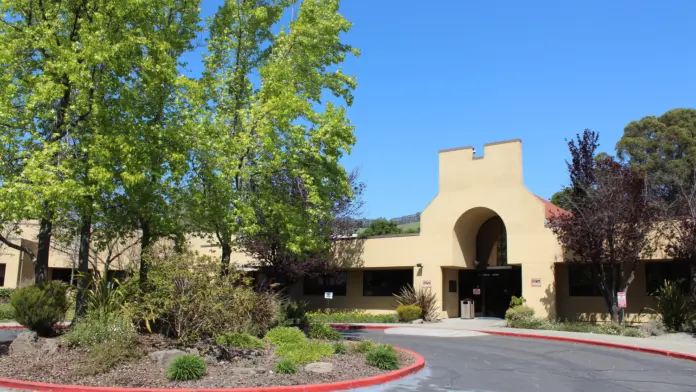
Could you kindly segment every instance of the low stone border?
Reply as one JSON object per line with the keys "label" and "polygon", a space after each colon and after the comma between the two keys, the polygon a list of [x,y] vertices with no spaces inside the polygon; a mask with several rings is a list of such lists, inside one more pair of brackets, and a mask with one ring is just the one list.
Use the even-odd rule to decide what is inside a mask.
{"label": "low stone border", "polygon": [[333,323],[329,325],[336,330],[384,330],[392,328],[397,328],[397,326],[391,325],[365,325],[343,324],[335,324]]}
{"label": "low stone border", "polygon": [[419,353],[396,347],[394,348],[415,357],[416,362],[406,367],[387,373],[367,378],[332,383],[288,386],[249,388],[235,388],[227,389],[223,388],[213,389],[165,389],[143,388],[97,387],[42,383],[0,378],[0,387],[28,391],[57,392],[78,392],[82,391],[91,392],[206,392],[302,392],[324,392],[345,390],[382,384],[402,378],[418,372],[424,368],[425,360]]}
{"label": "low stone border", "polygon": [[484,330],[477,330],[475,331],[491,335],[514,337],[523,338],[545,340],[591,345],[612,348],[628,350],[653,354],[692,361],[696,362],[696,355],[652,348],[643,347],[624,344],[584,339],[578,338],[544,335],[512,332]]}

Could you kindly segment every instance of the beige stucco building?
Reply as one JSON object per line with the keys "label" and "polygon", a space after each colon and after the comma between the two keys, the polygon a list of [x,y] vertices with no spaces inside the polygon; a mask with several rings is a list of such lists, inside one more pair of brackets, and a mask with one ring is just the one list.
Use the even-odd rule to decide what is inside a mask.
{"label": "beige stucco building", "polygon": [[[421,213],[420,233],[336,241],[335,251],[341,272],[338,276],[324,279],[308,279],[293,286],[290,290],[294,297],[308,302],[310,306],[367,310],[371,312],[393,312],[395,307],[394,293],[407,284],[432,290],[437,295],[442,318],[459,317],[461,299],[474,299],[477,316],[503,317],[512,295],[523,296],[538,315],[571,319],[595,320],[606,319],[606,307],[589,274],[583,268],[564,264],[562,250],[551,230],[545,224],[548,217],[563,211],[529,191],[523,183],[522,146],[520,139],[486,144],[482,156],[476,156],[472,146],[439,151],[439,193]],[[648,294],[664,279],[688,274],[688,267],[678,263],[656,260],[640,266],[635,279],[628,292],[628,316],[635,318],[648,313],[652,302]],[[6,287],[13,287],[27,277],[31,268],[19,253],[3,247],[0,257],[0,270],[5,278],[0,281]],[[71,268],[73,257],[52,250],[50,267],[52,272]],[[201,239],[191,238],[189,244],[193,250],[217,256],[220,249]],[[255,262],[243,253],[235,253],[231,259],[239,265],[252,266]],[[326,301],[324,292],[333,292],[333,299]]]}

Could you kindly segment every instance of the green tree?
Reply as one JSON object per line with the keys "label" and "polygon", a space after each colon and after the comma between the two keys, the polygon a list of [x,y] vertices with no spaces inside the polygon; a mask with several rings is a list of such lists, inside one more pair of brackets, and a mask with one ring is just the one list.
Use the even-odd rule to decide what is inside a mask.
{"label": "green tree", "polygon": [[561,190],[553,194],[549,201],[553,204],[567,211],[571,210],[570,198],[572,190],[572,188],[565,187]]}
{"label": "green tree", "polygon": [[[288,239],[287,246],[290,251],[298,253],[315,245],[316,236],[305,230],[301,219],[320,220],[330,216],[332,199],[329,194],[352,192],[347,174],[337,161],[356,143],[352,125],[346,116],[345,106],[352,105],[355,79],[343,73],[339,67],[347,55],[359,52],[341,41],[341,36],[352,26],[338,11],[338,0],[256,0],[241,2],[226,1],[212,18],[204,75],[198,93],[190,95],[189,115],[195,120],[197,135],[190,162],[193,170],[189,183],[189,220],[197,232],[208,236],[222,248],[221,264],[223,272],[228,268],[236,237],[257,233],[255,208],[262,208],[277,218]],[[286,198],[267,197],[271,191],[252,193],[253,182],[268,180],[281,171],[286,177],[301,180],[308,201],[303,214],[294,213],[296,206],[285,203]],[[299,5],[294,19],[285,25],[281,24],[281,15]]]}
{"label": "green tree", "polygon": [[399,234],[403,232],[401,228],[399,228],[397,224],[384,218],[380,218],[373,221],[368,228],[362,231],[360,235],[364,237],[373,236],[395,234]]}
{"label": "green tree", "polygon": [[663,199],[669,201],[675,200],[678,190],[678,184],[685,184],[689,187],[693,186],[694,172],[696,165],[696,109],[681,108],[671,110],[658,117],[648,116],[636,121],[631,122],[624,128],[624,134],[616,146],[618,157],[627,161],[650,179],[651,183],[657,186],[659,195]]}

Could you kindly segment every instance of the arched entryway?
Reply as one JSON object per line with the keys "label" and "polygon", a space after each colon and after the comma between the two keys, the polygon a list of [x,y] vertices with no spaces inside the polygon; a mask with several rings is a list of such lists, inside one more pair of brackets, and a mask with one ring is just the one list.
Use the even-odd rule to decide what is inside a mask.
{"label": "arched entryway", "polygon": [[459,299],[473,299],[475,303],[475,311],[477,316],[496,317],[503,317],[512,296],[521,296],[521,267],[509,263],[507,242],[508,234],[504,221],[495,211],[484,207],[477,207],[466,212],[459,218],[455,225],[455,234],[467,268],[459,271]]}

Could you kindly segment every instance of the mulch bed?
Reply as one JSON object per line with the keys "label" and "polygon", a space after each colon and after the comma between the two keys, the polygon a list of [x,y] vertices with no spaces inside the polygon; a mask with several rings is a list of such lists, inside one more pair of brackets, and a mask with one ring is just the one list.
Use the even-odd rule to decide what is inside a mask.
{"label": "mulch bed", "polygon": [[[0,346],[0,378],[6,378],[49,383],[92,386],[156,388],[230,388],[284,386],[338,382],[371,377],[385,372],[366,364],[363,354],[350,354],[336,355],[320,360],[334,364],[333,372],[321,374],[307,371],[300,365],[296,374],[284,375],[273,373],[272,368],[277,359],[270,348],[257,357],[237,359],[231,362],[209,362],[205,376],[201,380],[182,382],[171,382],[166,377],[165,372],[157,363],[146,356],[134,361],[118,365],[105,373],[89,376],[81,375],[81,371],[90,361],[88,354],[84,350],[62,348],[52,356],[9,355],[6,347]],[[140,345],[146,353],[173,346],[172,343],[159,337],[142,337]],[[399,352],[402,367],[414,363],[415,359],[409,355]]]}

